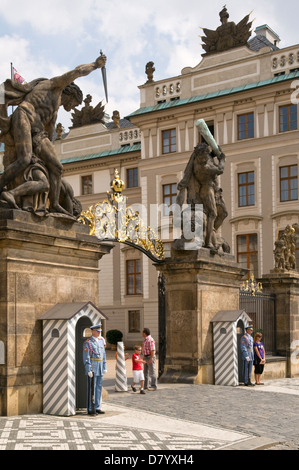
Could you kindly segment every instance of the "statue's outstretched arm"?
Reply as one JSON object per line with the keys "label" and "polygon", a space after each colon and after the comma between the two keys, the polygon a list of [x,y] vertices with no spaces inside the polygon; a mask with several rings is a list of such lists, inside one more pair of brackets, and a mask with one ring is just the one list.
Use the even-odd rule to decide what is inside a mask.
{"label": "statue's outstretched arm", "polygon": [[52,78],[51,80],[54,85],[62,88],[62,90],[66,86],[70,84],[78,78],[82,76],[88,75],[93,71],[106,65],[106,60],[107,60],[105,55],[100,55],[95,62],[88,64],[79,65],[74,69],[70,71],[63,74],[63,75]]}

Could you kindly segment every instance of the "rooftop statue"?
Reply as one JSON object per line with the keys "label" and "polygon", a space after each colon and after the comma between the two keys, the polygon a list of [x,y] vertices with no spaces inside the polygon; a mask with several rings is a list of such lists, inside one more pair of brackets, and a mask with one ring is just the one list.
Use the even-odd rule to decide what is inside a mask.
{"label": "rooftop statue", "polygon": [[222,52],[230,49],[236,47],[247,45],[247,42],[251,35],[251,30],[252,22],[249,22],[249,18],[250,14],[246,16],[237,24],[228,21],[229,15],[225,5],[219,14],[221,23],[221,25],[215,30],[211,30],[206,28],[202,28],[205,35],[201,38],[204,43],[202,46],[206,53],[207,54]]}
{"label": "rooftop statue", "polygon": [[81,127],[85,125],[97,123],[104,123],[104,105],[102,105],[102,102],[98,103],[96,107],[91,106],[90,104],[92,100],[92,97],[89,93],[84,100],[85,106],[80,110],[74,109],[74,113],[72,113],[72,118],[73,128]]}
{"label": "rooftop statue", "polygon": [[120,118],[120,114],[118,110],[114,110],[113,113],[112,117],[113,123],[113,128],[120,128],[120,123],[119,125]]}
{"label": "rooftop statue", "polygon": [[154,82],[153,77],[155,71],[154,62],[150,61],[146,64],[145,72],[147,76],[148,80],[147,80],[146,84]]}
{"label": "rooftop statue", "polygon": [[[102,54],[93,63],[79,66],[72,70],[61,75],[50,79],[40,78],[26,84],[20,84],[13,80],[7,79],[4,83],[5,104],[0,105],[0,141],[5,143],[4,166],[4,172],[0,178],[0,202],[2,206],[24,209],[35,211],[40,209],[42,213],[46,211],[74,216],[73,205],[68,203],[73,200],[72,190],[62,179],[62,167],[52,142],[52,138],[58,110],[61,104],[67,112],[81,104],[83,97],[81,90],[73,81],[78,78],[89,74],[96,69],[104,67],[106,62],[106,57]],[[13,113],[8,118],[7,109],[8,105],[17,106]],[[31,200],[28,206],[28,196]]]}

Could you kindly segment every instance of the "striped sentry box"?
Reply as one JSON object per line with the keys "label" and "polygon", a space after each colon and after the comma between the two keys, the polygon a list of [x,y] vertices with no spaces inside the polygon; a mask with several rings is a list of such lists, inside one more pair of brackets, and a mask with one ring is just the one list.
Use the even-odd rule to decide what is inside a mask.
{"label": "striped sentry box", "polygon": [[43,413],[58,416],[71,416],[76,414],[76,325],[79,319],[84,316],[89,318],[91,325],[96,324],[107,317],[90,302],[86,303],[57,304],[39,318],[43,321]]}
{"label": "striped sentry box", "polygon": [[214,360],[214,373],[215,385],[232,386],[238,386],[239,382],[238,353],[240,346],[237,340],[238,336],[237,329],[239,322],[245,327],[251,320],[247,313],[243,310],[238,310],[234,311],[221,311],[212,319],[213,327]]}

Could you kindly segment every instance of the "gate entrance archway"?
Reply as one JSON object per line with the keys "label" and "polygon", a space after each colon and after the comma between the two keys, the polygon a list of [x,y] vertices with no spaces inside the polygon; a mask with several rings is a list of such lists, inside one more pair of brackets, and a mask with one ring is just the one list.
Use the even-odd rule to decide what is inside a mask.
{"label": "gate entrance archway", "polygon": [[[164,247],[163,243],[157,236],[153,229],[144,223],[139,211],[134,210],[131,206],[126,206],[126,197],[122,193],[125,187],[124,183],[119,176],[118,170],[115,170],[114,178],[110,185],[111,191],[107,193],[107,198],[102,202],[89,207],[88,210],[82,212],[78,221],[89,226],[90,234],[105,242],[121,243],[137,249],[147,256],[156,266],[160,263],[164,262]],[[166,339],[165,324],[164,278],[161,274],[158,280],[158,318],[159,340],[159,377],[163,372],[163,368],[166,351],[165,344]]]}

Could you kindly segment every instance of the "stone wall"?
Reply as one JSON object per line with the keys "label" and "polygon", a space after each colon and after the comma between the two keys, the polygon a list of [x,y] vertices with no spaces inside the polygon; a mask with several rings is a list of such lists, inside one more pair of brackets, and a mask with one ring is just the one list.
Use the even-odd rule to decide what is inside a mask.
{"label": "stone wall", "polygon": [[36,216],[25,211],[9,210],[1,210],[0,215],[0,341],[3,341],[5,350],[5,364],[0,365],[0,415],[6,416],[42,412],[42,322],[37,319],[52,306],[61,302],[77,302],[90,301],[98,305],[98,260],[111,249],[111,245],[101,243],[94,237],[90,237],[88,228],[66,217],[51,217],[40,219]]}

